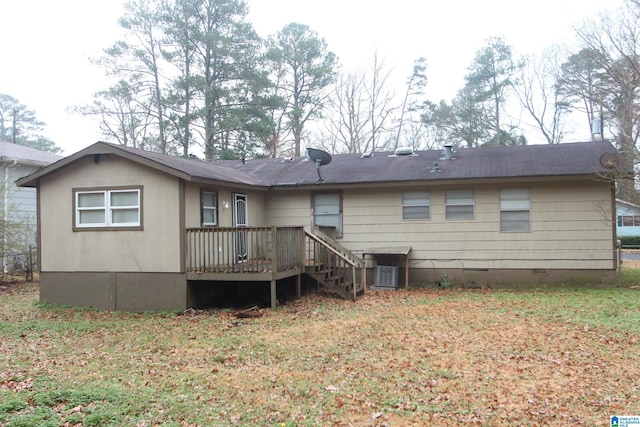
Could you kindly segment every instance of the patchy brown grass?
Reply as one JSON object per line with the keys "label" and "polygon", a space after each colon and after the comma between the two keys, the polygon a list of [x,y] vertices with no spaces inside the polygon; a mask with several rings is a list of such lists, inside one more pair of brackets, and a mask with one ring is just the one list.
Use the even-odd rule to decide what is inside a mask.
{"label": "patchy brown grass", "polygon": [[216,426],[237,425],[305,426],[538,425],[608,425],[610,414],[640,414],[640,304],[637,289],[504,291],[420,290],[369,293],[356,303],[312,295],[274,312],[266,310],[261,318],[239,320],[227,311],[140,315],[33,306],[38,287],[31,286],[20,292],[0,294],[0,403],[0,420],[0,425],[25,425],[34,419],[38,425]]}

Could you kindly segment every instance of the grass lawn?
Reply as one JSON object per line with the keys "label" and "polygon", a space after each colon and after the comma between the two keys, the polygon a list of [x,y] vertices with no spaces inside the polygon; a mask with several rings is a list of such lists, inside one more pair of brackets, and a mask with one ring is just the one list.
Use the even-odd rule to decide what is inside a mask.
{"label": "grass lawn", "polygon": [[355,303],[314,294],[255,319],[238,319],[226,310],[180,314],[128,314],[36,305],[38,287],[32,284],[0,291],[0,426],[334,426],[583,425],[609,425],[610,415],[640,415],[640,291],[633,288],[634,275],[626,286],[612,289],[553,289],[522,291],[435,290],[429,289],[389,292],[370,292]]}

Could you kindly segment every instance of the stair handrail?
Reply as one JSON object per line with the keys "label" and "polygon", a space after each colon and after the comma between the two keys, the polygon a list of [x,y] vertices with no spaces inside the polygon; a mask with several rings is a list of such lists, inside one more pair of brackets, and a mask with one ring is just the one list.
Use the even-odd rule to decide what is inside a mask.
{"label": "stair handrail", "polygon": [[314,240],[318,242],[322,243],[327,247],[331,249],[334,253],[340,255],[343,260],[349,261],[349,264],[355,267],[359,267],[360,268],[364,266],[364,261],[358,257],[354,255],[351,251],[341,245],[333,239],[318,229],[316,228],[313,233],[305,229],[305,233]]}
{"label": "stair handrail", "polygon": [[[327,241],[325,240],[317,234],[305,229],[303,233],[312,240],[317,242],[344,261],[348,264],[353,267],[362,267],[365,262],[358,258],[354,255],[347,249],[341,247],[337,248],[332,245],[340,246],[338,244],[332,241]],[[346,252],[346,254],[341,252],[340,249],[344,249]]]}

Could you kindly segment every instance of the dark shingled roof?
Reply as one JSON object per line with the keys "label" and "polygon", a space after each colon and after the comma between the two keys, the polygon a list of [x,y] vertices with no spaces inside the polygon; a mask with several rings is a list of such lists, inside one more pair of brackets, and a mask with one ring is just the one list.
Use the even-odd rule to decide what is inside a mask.
{"label": "dark shingled roof", "polygon": [[222,167],[214,162],[207,162],[195,159],[190,159],[182,157],[171,156],[153,152],[145,151],[128,147],[116,146],[120,149],[134,156],[138,156],[145,159],[150,160],[158,164],[186,174],[196,179],[211,180],[250,185],[262,185],[260,180],[253,177],[244,171],[235,169],[230,167]]}
{"label": "dark shingled roof", "polygon": [[[575,143],[463,149],[455,151],[451,160],[444,159],[442,150],[421,151],[406,155],[395,155],[391,152],[375,153],[369,157],[358,154],[335,154],[330,163],[319,168],[324,184],[372,184],[417,181],[429,181],[542,177],[592,175],[605,171],[599,159],[606,153],[618,156],[616,149],[607,141]],[[18,184],[28,186],[36,184],[36,179],[89,155],[104,153],[118,154],[151,167],[156,167],[189,180],[215,181],[233,184],[239,184],[266,188],[313,185],[319,182],[315,163],[303,157],[287,159],[258,159],[209,162],[165,155],[102,142],[98,142],[83,150],[20,180]]]}
{"label": "dark shingled roof", "polygon": [[[339,154],[333,156],[331,163],[320,168],[324,184],[343,184],[376,183],[408,181],[426,181],[555,176],[592,175],[605,170],[600,164],[600,157],[605,153],[617,154],[616,149],[607,141],[596,142],[500,147],[484,147],[472,149],[463,149],[455,151],[451,160],[444,160],[442,150],[421,151],[408,155],[395,155],[391,152],[375,153],[368,158],[358,154]],[[291,160],[275,159],[262,159],[248,160],[245,165],[237,161],[233,167],[261,179],[267,185],[275,186],[304,185],[317,183],[318,179],[315,164],[305,158],[296,158]],[[231,163],[227,161],[223,163],[226,167]]]}

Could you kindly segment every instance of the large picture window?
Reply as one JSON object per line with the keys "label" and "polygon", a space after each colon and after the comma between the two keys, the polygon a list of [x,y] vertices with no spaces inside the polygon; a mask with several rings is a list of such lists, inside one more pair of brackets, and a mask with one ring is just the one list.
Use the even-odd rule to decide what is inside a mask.
{"label": "large picture window", "polygon": [[75,212],[75,219],[74,224],[76,228],[98,228],[141,227],[141,188],[134,189],[77,190],[74,192]]}
{"label": "large picture window", "polygon": [[514,188],[512,189],[502,189],[500,192],[500,231],[515,232],[530,232],[530,193],[528,189],[524,188]]}
{"label": "large picture window", "polygon": [[427,191],[406,191],[402,193],[402,211],[404,220],[426,220],[430,218],[430,193]]}
{"label": "large picture window", "polygon": [[460,220],[461,219],[474,219],[474,194],[473,190],[448,190],[445,194],[445,205],[446,219]]}

